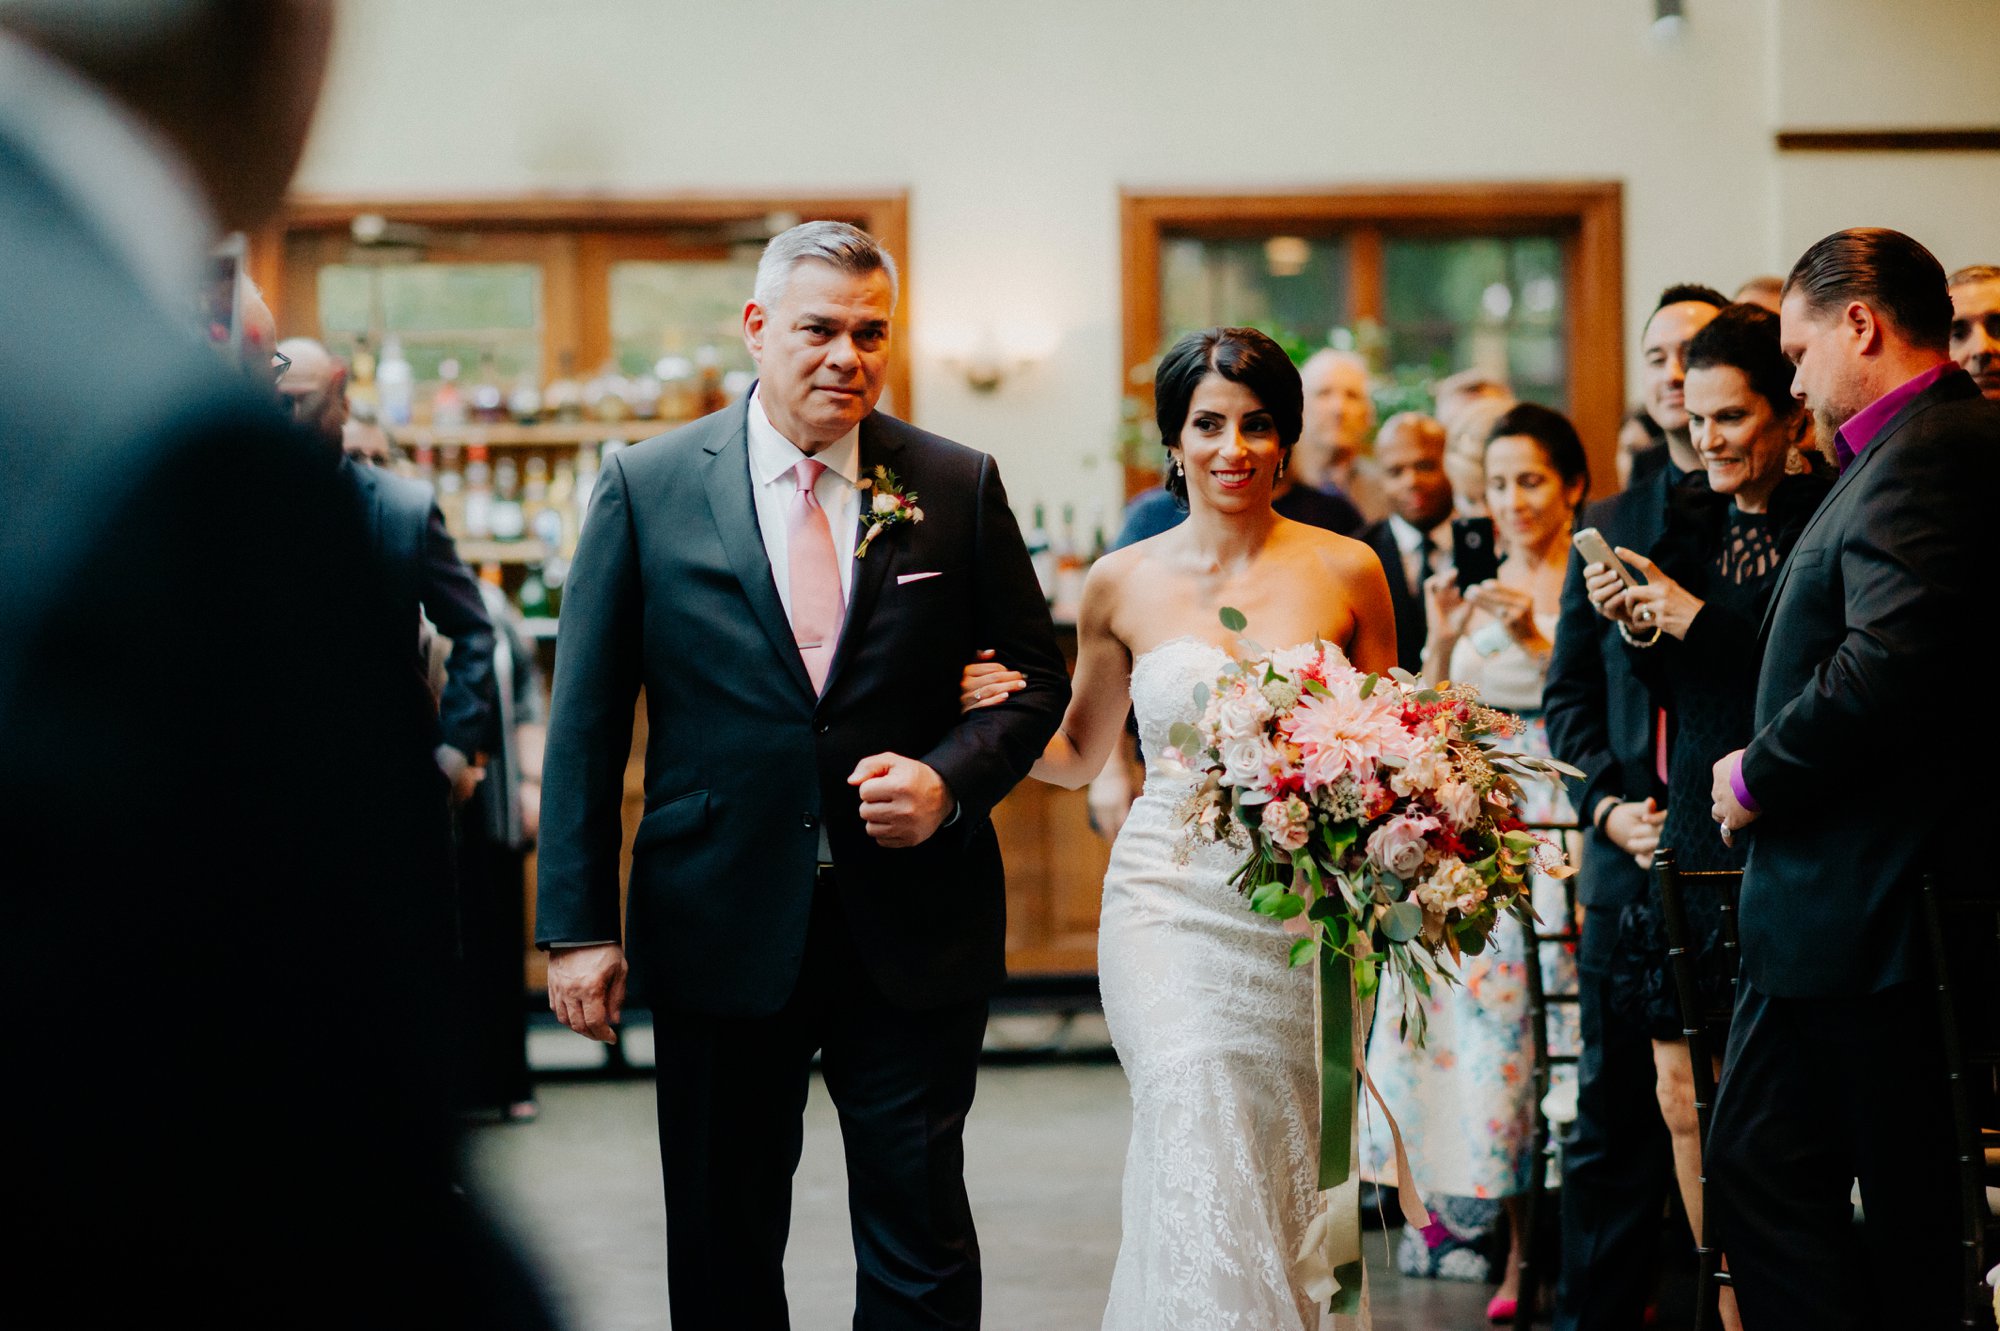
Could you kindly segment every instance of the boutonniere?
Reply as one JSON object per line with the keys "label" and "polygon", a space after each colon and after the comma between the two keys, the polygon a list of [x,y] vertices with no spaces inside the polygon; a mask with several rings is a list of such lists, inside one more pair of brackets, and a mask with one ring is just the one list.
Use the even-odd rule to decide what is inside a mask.
{"label": "boutonniere", "polygon": [[864,557],[875,538],[888,528],[907,523],[921,523],[924,519],[923,510],[916,505],[917,495],[902,488],[894,471],[885,466],[877,466],[872,477],[863,477],[858,484],[867,506],[864,516],[865,531],[855,553],[856,558]]}

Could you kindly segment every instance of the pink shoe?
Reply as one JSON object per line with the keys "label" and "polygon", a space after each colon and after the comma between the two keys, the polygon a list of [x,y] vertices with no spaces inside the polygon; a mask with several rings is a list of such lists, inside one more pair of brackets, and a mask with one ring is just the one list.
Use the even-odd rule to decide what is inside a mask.
{"label": "pink shoe", "polygon": [[1516,1317],[1518,1305],[1516,1299],[1496,1295],[1489,1302],[1486,1308],[1486,1315],[1490,1323],[1503,1324],[1510,1322]]}

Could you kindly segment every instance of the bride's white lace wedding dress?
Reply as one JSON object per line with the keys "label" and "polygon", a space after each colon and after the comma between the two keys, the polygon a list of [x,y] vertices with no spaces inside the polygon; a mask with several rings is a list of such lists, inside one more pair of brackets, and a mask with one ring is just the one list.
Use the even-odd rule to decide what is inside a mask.
{"label": "bride's white lace wedding dress", "polygon": [[1130,685],[1147,766],[1144,790],[1133,806],[1111,854],[1102,907],[1099,966],[1105,1016],[1132,1090],[1134,1118],[1123,1186],[1123,1228],[1104,1331],[1300,1331],[1332,1324],[1312,1299],[1295,1289],[1287,1271],[1321,1202],[1316,1186],[1318,1093],[1311,967],[1287,968],[1288,938],[1278,924],[1253,912],[1228,881],[1244,852],[1187,837],[1180,808],[1193,789],[1187,773],[1163,760],[1173,722],[1196,719],[1195,686],[1213,680],[1228,658],[1213,644],[1184,636],[1159,645],[1135,659]]}

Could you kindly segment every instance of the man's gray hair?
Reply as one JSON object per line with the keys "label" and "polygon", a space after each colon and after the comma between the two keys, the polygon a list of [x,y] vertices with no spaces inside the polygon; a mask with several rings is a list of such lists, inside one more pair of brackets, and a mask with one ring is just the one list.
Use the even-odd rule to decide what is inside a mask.
{"label": "man's gray hair", "polygon": [[794,269],[804,261],[822,262],[851,275],[862,276],[879,271],[888,276],[893,306],[899,295],[899,277],[893,257],[870,234],[850,224],[832,221],[813,221],[794,226],[768,241],[756,272],[753,300],[767,312],[781,299]]}

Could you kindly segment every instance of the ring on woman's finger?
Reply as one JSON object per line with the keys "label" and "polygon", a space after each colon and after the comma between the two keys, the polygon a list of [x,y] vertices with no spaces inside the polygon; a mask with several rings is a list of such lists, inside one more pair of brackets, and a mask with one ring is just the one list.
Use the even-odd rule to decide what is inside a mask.
{"label": "ring on woman's finger", "polygon": [[1640,620],[1647,622],[1651,622],[1654,618],[1654,610],[1650,607],[1642,607],[1637,614]]}

